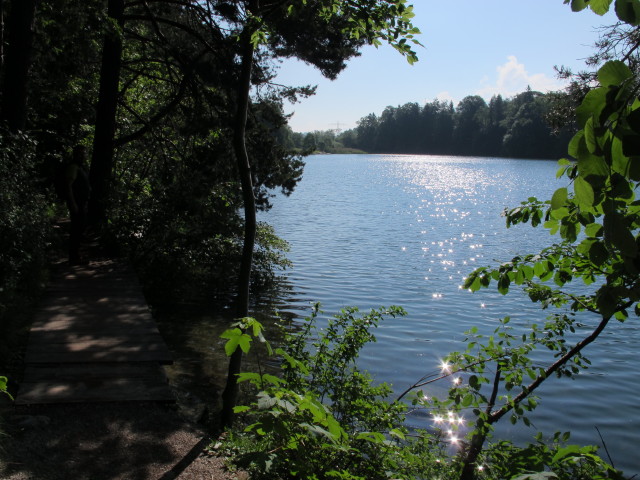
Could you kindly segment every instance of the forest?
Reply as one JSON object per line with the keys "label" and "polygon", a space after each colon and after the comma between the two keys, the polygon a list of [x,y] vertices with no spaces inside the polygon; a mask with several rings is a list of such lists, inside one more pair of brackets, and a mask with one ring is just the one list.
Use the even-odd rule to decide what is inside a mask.
{"label": "forest", "polygon": [[[56,179],[77,145],[87,148],[91,191],[88,208],[89,232],[98,239],[102,255],[127,259],[136,269],[150,304],[233,306],[235,322],[223,335],[230,368],[211,439],[222,429],[232,432],[225,447],[254,478],[364,479],[404,478],[517,479],[625,479],[594,447],[569,445],[559,433],[547,443],[540,438],[523,447],[491,438],[495,423],[502,419],[529,424],[527,413],[538,405],[534,392],[548,378],[578,375],[590,363],[582,351],[605,330],[640,314],[640,206],[636,197],[640,175],[640,103],[637,97],[640,0],[565,0],[573,11],[589,9],[600,16],[612,8],[620,21],[598,47],[589,74],[562,73],[573,81],[565,94],[543,94],[529,90],[509,99],[468,96],[455,107],[449,102],[412,103],[368,116],[335,140],[347,147],[371,152],[509,156],[535,158],[562,156],[559,173],[568,183],[547,200],[529,199],[504,214],[508,226],[524,222],[549,231],[555,242],[542,252],[475,269],[466,279],[465,288],[474,291],[494,286],[501,295],[524,293],[548,312],[548,317],[524,335],[513,335],[508,318],[500,320],[492,337],[468,331],[468,343],[445,359],[438,378],[419,381],[401,398],[391,402],[387,385],[378,385],[356,366],[360,349],[376,339],[372,331],[383,317],[404,315],[399,306],[360,314],[356,308],[343,310],[323,328],[316,327],[317,309],[300,328],[283,333],[282,348],[266,348],[277,357],[282,375],[242,371],[242,356],[268,336],[249,310],[256,291],[287,265],[286,246],[267,224],[256,222],[256,211],[268,210],[273,193],[291,194],[302,177],[305,153],[322,147],[315,138],[291,133],[282,105],[313,94],[313,87],[276,85],[273,70],[279,59],[295,57],[316,67],[326,77],[335,78],[362,46],[389,44],[411,63],[417,61],[418,29],[412,25],[412,7],[404,0],[129,0],[5,0],[0,3],[0,391],[3,401],[16,389],[13,377],[21,365],[20,343],[32,309],[50,276],[49,265],[63,253],[58,223],[68,212],[56,189]],[[441,428],[417,433],[403,425],[407,408],[425,408],[437,419],[457,419],[470,412],[464,448],[452,455]],[[466,381],[443,390],[443,398],[428,397],[420,390],[424,385],[462,372]],[[249,386],[248,405],[238,406],[239,382]],[[566,286],[575,280],[586,286],[586,293],[575,294]],[[588,325],[575,315],[591,312]]]}
{"label": "forest", "polygon": [[566,155],[566,145],[577,129],[575,125],[554,125],[554,112],[564,101],[564,93],[544,93],[528,90],[505,100],[501,95],[492,96],[488,104],[481,96],[467,96],[454,107],[451,101],[434,100],[422,106],[414,102],[395,107],[388,106],[380,115],[372,113],[360,119],[355,128],[342,132],[313,132],[292,137],[297,148],[330,151],[336,143],[345,148],[359,150],[369,153],[428,154],[547,159],[556,159]]}

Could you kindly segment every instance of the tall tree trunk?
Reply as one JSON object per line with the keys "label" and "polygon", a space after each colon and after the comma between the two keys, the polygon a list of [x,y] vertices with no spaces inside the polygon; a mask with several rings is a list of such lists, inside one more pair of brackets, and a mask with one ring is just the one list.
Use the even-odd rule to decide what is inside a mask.
{"label": "tall tree trunk", "polygon": [[0,77],[4,71],[4,54],[5,32],[5,0],[0,0]]}
{"label": "tall tree trunk", "polygon": [[[241,71],[238,89],[238,100],[233,139],[233,147],[241,183],[244,207],[245,225],[243,249],[236,302],[236,318],[243,318],[248,316],[249,304],[250,279],[257,225],[256,220],[256,204],[254,195],[250,163],[246,147],[246,127],[250,93],[254,48],[251,38],[252,29],[246,26],[241,39],[242,56]],[[227,428],[232,426],[234,418],[233,408],[236,406],[238,393],[237,376],[240,372],[242,357],[242,351],[239,347],[230,357],[226,387],[222,395],[221,428]],[[256,11],[258,4],[257,0],[251,0],[249,9],[252,13]]]}
{"label": "tall tree trunk", "polygon": [[37,0],[12,0],[10,13],[7,22],[7,43],[2,90],[2,119],[6,121],[10,130],[15,131],[24,129],[26,122],[27,100],[27,82],[30,65],[33,40],[33,30]]}
{"label": "tall tree trunk", "polygon": [[103,223],[106,219],[106,205],[110,187],[113,168],[115,127],[122,52],[122,39],[121,35],[124,24],[124,0],[108,0],[108,15],[118,27],[117,32],[108,27],[103,46],[100,76],[99,96],[96,109],[96,119],[90,175],[92,193],[89,205],[89,218],[92,223]]}

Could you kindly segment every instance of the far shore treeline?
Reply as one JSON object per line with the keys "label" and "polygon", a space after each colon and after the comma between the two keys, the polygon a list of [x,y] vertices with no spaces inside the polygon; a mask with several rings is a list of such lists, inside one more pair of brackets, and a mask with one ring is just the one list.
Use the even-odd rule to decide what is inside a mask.
{"label": "far shore treeline", "polygon": [[454,107],[453,102],[436,100],[422,106],[414,102],[395,107],[389,106],[379,115],[372,113],[360,119],[356,128],[342,132],[332,130],[290,134],[291,146],[304,150],[318,151],[330,153],[357,151],[373,153],[429,154],[554,159],[566,156],[566,146],[577,128],[573,125],[553,127],[554,112],[558,103],[558,94],[552,93],[545,94],[527,89],[526,91],[506,99],[499,95],[493,96],[488,103],[479,95],[467,96]]}

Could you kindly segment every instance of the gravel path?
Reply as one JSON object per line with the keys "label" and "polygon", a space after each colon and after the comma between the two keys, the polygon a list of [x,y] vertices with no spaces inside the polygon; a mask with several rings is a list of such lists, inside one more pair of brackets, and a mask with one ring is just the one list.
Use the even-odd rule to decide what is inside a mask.
{"label": "gravel path", "polygon": [[5,408],[3,413],[6,436],[0,440],[0,478],[7,480],[217,480],[247,479],[245,472],[233,473],[224,468],[224,459],[209,454],[204,450],[211,440],[201,428],[180,418],[174,409],[156,404],[92,404]]}

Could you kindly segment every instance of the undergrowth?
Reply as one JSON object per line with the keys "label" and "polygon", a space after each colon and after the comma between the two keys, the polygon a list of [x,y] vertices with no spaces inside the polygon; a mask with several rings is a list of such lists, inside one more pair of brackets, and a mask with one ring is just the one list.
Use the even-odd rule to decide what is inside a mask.
{"label": "undergrowth", "polygon": [[[233,465],[248,471],[254,479],[364,480],[401,479],[459,479],[464,467],[465,450],[472,435],[452,446],[445,427],[435,425],[427,431],[409,430],[405,425],[408,404],[391,398],[391,388],[385,384],[375,384],[368,373],[359,369],[356,360],[365,344],[376,341],[373,331],[386,316],[401,316],[406,313],[399,307],[383,308],[362,314],[355,308],[347,308],[329,320],[325,328],[318,328],[318,306],[298,329],[285,332],[283,346],[274,352],[282,360],[282,376],[252,372],[240,374],[239,381],[252,383],[258,392],[250,405],[235,408],[243,427],[229,432],[220,449],[231,459]],[[475,477],[479,480],[538,480],[547,479],[572,480],[621,479],[622,475],[597,456],[597,447],[566,445],[569,435],[557,433],[548,441],[543,441],[541,433],[530,445],[521,448],[505,440],[487,444],[475,465]],[[254,339],[264,340],[261,325],[253,319],[246,318],[225,333],[228,355],[238,348],[248,352]],[[434,407],[432,415],[444,414]]]}

